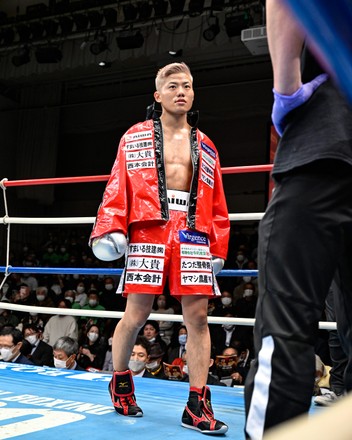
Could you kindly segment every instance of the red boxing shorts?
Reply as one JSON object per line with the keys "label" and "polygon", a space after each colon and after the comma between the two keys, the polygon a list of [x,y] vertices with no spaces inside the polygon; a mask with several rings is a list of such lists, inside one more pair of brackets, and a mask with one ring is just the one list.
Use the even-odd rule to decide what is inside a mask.
{"label": "red boxing shorts", "polygon": [[171,295],[178,297],[185,295],[204,295],[210,297],[221,295],[213,272],[212,259],[209,248],[209,241],[206,234],[191,230],[186,227],[189,193],[181,191],[174,191],[168,190],[169,211],[170,215],[168,222],[143,222],[135,223],[130,226],[128,250],[125,269],[123,273],[118,291],[126,296],[130,293],[153,294],[158,295],[163,293],[167,278],[169,282],[169,288]]}

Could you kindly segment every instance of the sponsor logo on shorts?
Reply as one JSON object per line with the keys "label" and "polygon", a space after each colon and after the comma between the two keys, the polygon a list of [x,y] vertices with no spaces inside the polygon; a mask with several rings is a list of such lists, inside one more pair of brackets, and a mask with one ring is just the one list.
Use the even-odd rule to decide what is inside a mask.
{"label": "sponsor logo on shorts", "polygon": [[181,250],[180,248],[181,253],[181,257],[189,257],[206,258],[210,258],[210,254],[209,247],[207,246],[201,246],[189,245],[181,244]]}
{"label": "sponsor logo on shorts", "polygon": [[128,271],[128,269],[126,273],[125,284],[139,284],[158,285],[162,285],[163,275],[162,273],[150,273],[134,271]]}
{"label": "sponsor logo on shorts", "polygon": [[204,273],[198,273],[200,272],[193,273],[183,272],[181,275],[181,285],[212,285],[213,279],[212,274]]}
{"label": "sponsor logo on shorts", "polygon": [[135,270],[158,271],[163,271],[164,267],[164,259],[162,258],[158,258],[136,257],[131,257],[129,256],[127,260],[127,269]]}
{"label": "sponsor logo on shorts", "polygon": [[210,260],[211,259],[205,260],[201,260],[194,258],[181,258],[181,271],[200,271],[205,272],[203,271],[211,272],[212,270],[212,266]]}
{"label": "sponsor logo on shorts", "polygon": [[179,235],[180,243],[190,243],[200,245],[208,245],[208,240],[206,235],[198,232],[193,231],[181,230],[180,232],[179,230]]}
{"label": "sponsor logo on shorts", "polygon": [[145,243],[133,243],[129,245],[129,253],[128,251],[129,256],[132,255],[148,255],[161,256],[165,256],[165,245],[161,244]]}

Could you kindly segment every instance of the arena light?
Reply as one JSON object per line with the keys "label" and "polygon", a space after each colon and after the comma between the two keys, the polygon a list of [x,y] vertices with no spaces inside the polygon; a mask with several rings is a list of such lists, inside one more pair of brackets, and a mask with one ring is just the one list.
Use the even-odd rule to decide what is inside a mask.
{"label": "arena light", "polygon": [[116,41],[118,46],[120,50],[124,50],[138,48],[142,47],[144,43],[144,38],[140,31],[123,31],[116,37]]}
{"label": "arena light", "polygon": [[183,50],[181,49],[177,50],[169,50],[169,55],[175,58],[180,57],[183,55]]}
{"label": "arena light", "polygon": [[203,31],[203,38],[207,41],[209,42],[214,40],[216,36],[220,33],[219,19],[215,16],[210,16],[207,21],[208,21],[209,27]]}
{"label": "arena light", "polygon": [[98,55],[108,49],[108,45],[106,35],[102,34],[98,36],[97,36],[95,40],[90,46],[90,52],[94,55]]}

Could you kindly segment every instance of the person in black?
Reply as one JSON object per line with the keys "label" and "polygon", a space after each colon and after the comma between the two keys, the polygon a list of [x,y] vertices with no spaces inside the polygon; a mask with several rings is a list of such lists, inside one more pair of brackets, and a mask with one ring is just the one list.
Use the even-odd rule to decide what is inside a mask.
{"label": "person in black", "polygon": [[54,367],[53,356],[53,352],[52,347],[48,344],[41,340],[40,336],[40,332],[38,328],[35,324],[26,324],[23,328],[22,332],[25,339],[30,345],[30,349],[27,357],[36,365],[43,366],[47,366]]}
{"label": "person in black", "polygon": [[[258,264],[259,274],[259,297],[256,311],[255,338],[255,358],[247,378],[245,390],[246,410],[246,437],[255,440],[261,439],[266,429],[309,411],[314,383],[314,347],[318,332],[318,324],[333,277],[337,271],[341,302],[336,305],[336,318],[342,334],[341,340],[344,350],[350,353],[352,298],[352,196],[352,111],[326,74],[321,75],[312,58],[305,55],[304,65],[300,61],[300,54],[304,45],[304,37],[298,24],[280,0],[266,0],[268,39],[274,74],[274,94],[273,121],[282,136],[275,159],[272,175],[275,181],[275,190],[259,228]],[[346,390],[352,390],[352,374],[346,374]],[[303,77],[299,70],[304,67]]]}

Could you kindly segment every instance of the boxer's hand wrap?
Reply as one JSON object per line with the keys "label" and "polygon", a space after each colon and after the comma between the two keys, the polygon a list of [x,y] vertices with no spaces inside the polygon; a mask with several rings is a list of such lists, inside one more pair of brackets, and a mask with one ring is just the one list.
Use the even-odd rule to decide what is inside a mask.
{"label": "boxer's hand wrap", "polygon": [[271,117],[276,130],[281,137],[286,126],[286,122],[285,119],[288,113],[305,103],[312,95],[317,88],[324,82],[328,79],[328,74],[321,74],[314,79],[310,82],[302,85],[294,94],[290,95],[283,95],[277,92],[273,89],[274,98],[274,102]]}
{"label": "boxer's hand wrap", "polygon": [[216,275],[221,271],[224,265],[225,261],[224,259],[217,257],[212,257],[212,261],[214,273]]}
{"label": "boxer's hand wrap", "polygon": [[126,238],[123,233],[117,232],[112,232],[100,237],[94,238],[92,242],[92,250],[95,256],[99,259],[105,261],[110,261],[118,259],[125,254],[127,246],[127,242]]}

